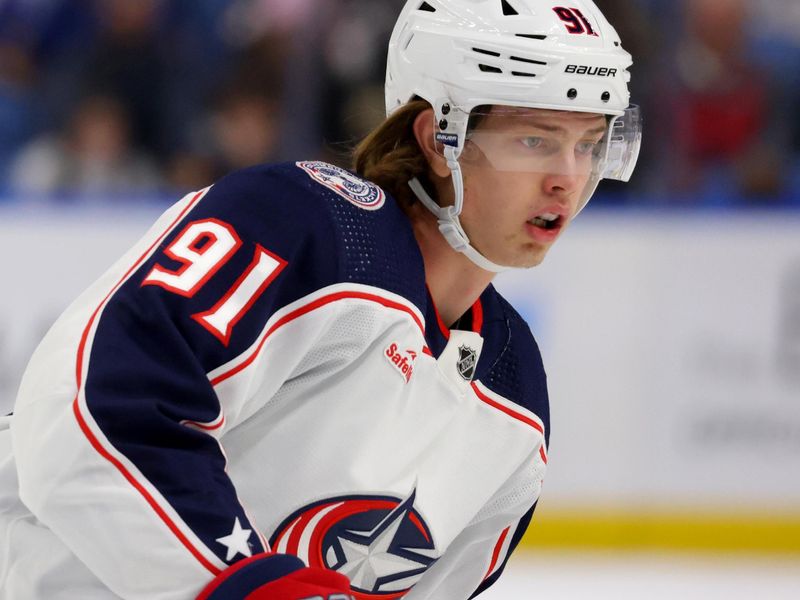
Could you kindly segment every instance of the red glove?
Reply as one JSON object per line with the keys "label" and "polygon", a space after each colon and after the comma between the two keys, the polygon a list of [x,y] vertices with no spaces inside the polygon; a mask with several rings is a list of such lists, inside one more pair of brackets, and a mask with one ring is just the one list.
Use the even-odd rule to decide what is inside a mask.
{"label": "red glove", "polygon": [[349,580],[343,575],[326,569],[305,567],[304,563],[297,557],[281,554],[259,554],[248,559],[237,562],[219,575],[202,591],[196,600],[353,600],[350,591]]}

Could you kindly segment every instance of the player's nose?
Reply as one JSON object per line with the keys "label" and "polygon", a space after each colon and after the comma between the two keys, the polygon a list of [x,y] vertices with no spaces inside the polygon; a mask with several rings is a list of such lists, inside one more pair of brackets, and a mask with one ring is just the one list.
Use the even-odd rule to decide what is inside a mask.
{"label": "player's nose", "polygon": [[580,191],[577,187],[582,186],[586,176],[581,172],[583,165],[579,163],[574,154],[569,151],[563,150],[552,155],[544,166],[543,191],[549,195],[570,195]]}
{"label": "player's nose", "polygon": [[554,172],[544,174],[542,182],[543,191],[549,196],[563,197],[566,200],[580,191],[580,186],[584,184],[586,177],[576,173]]}

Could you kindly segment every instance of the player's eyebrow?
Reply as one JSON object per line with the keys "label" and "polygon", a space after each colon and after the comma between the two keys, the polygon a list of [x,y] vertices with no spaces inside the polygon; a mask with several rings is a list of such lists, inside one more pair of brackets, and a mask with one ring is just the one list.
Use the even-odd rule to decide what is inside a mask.
{"label": "player's eyebrow", "polygon": [[[516,115],[508,117],[505,125],[518,126],[525,126],[548,132],[566,134],[570,132],[564,127],[560,125],[551,124],[545,120],[532,116],[526,116]],[[585,130],[581,136],[592,135],[598,135],[606,133],[607,129],[607,125],[605,124]]]}
{"label": "player's eyebrow", "polygon": [[[523,123],[544,131],[560,133],[568,133],[567,129],[558,125],[553,125],[533,120],[527,120]],[[584,131],[584,135],[588,135],[605,133],[607,128],[604,125]]]}

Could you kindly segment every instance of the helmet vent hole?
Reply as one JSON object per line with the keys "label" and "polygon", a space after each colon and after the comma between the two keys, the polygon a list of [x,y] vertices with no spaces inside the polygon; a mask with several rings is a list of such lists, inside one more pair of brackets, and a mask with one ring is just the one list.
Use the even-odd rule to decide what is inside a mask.
{"label": "helmet vent hole", "polygon": [[539,34],[523,34],[519,33],[521,34],[514,34],[518,37],[519,37],[536,40],[545,40],[547,37],[547,35]]}
{"label": "helmet vent hole", "polygon": [[512,71],[512,75],[522,77],[536,77],[536,74],[524,72]]}
{"label": "helmet vent hole", "polygon": [[422,3],[418,8],[418,10],[422,11],[431,12],[436,12],[436,8],[432,6],[427,2],[422,2]]}
{"label": "helmet vent hole", "polygon": [[520,14],[515,8],[509,4],[507,0],[501,0],[503,15],[508,16],[512,16]]}
{"label": "helmet vent hole", "polygon": [[478,48],[472,48],[473,51],[479,53],[495,57],[499,57],[502,55],[498,52],[492,51],[484,49]]}
{"label": "helmet vent hole", "polygon": [[510,60],[521,62],[546,66],[547,62],[536,60],[530,59],[514,56],[510,56]]}
{"label": "helmet vent hole", "polygon": [[500,68],[484,64],[479,64],[479,68],[482,72],[497,73],[502,73],[502,70]]}

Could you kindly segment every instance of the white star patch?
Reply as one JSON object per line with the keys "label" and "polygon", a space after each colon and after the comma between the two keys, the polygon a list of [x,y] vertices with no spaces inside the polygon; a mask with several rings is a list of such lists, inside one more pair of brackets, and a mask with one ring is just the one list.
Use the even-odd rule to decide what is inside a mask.
{"label": "white star patch", "polygon": [[231,561],[237,554],[241,554],[246,557],[251,557],[252,553],[248,541],[253,530],[242,528],[239,519],[237,517],[231,534],[217,539],[216,541],[226,546],[228,550],[226,558],[226,561]]}

